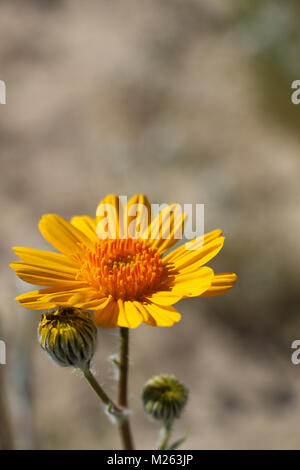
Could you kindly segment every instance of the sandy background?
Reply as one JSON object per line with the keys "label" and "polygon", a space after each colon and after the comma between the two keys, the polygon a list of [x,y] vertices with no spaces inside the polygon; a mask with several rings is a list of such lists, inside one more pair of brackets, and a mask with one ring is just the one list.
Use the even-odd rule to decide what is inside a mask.
{"label": "sandy background", "polygon": [[[196,449],[300,448],[300,366],[291,365],[291,342],[300,337],[299,284],[300,249],[299,242],[300,108],[291,104],[291,81],[300,78],[299,8],[295,2],[242,2],[215,0],[130,0],[126,1],[91,0],[87,2],[76,0],[1,0],[0,5],[0,50],[1,78],[7,84],[7,104],[0,107],[0,162],[1,228],[0,339],[7,341],[7,365],[0,365],[0,448],[33,449],[114,449],[120,445],[116,430],[107,420],[95,396],[81,377],[50,362],[40,349],[35,335],[40,314],[20,308],[12,298],[29,287],[18,280],[7,264],[14,259],[10,246],[19,245],[48,248],[38,231],[37,222],[43,213],[57,213],[69,219],[73,214],[94,214],[97,203],[108,193],[125,194],[146,193],[153,202],[205,203],[205,231],[221,227],[227,237],[223,251],[211,265],[219,271],[235,271],[240,275],[236,288],[221,298],[184,301],[179,306],[183,321],[169,329],[142,326],[132,332],[130,397],[133,426],[138,448],[153,448],[158,428],[157,424],[149,422],[143,412],[139,398],[142,385],[152,374],[169,372],[178,376],[190,390],[190,399],[182,420],[175,425],[174,438],[191,431],[184,448]],[[118,351],[118,337],[116,331],[101,331],[93,368],[100,382],[114,394],[115,383],[107,356]]]}

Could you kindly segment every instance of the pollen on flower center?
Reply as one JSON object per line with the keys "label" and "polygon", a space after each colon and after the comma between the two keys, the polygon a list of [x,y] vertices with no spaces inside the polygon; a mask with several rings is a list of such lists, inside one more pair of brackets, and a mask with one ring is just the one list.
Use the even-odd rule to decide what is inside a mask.
{"label": "pollen on flower center", "polygon": [[110,239],[100,240],[95,243],[93,251],[86,247],[82,246],[84,253],[76,254],[76,259],[82,264],[76,278],[83,281],[105,295],[110,295],[117,299],[136,299],[155,290],[161,279],[163,271],[163,265],[162,260],[156,248],[154,248],[145,240],[127,238],[129,239]]}

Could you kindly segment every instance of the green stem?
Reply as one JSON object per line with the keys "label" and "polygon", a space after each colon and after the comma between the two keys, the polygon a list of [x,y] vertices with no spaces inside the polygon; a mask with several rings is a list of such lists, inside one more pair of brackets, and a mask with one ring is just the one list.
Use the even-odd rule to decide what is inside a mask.
{"label": "green stem", "polygon": [[158,449],[161,450],[166,450],[171,433],[172,429],[173,422],[171,421],[165,421],[160,431],[160,433],[158,445]]}
{"label": "green stem", "polygon": [[85,377],[93,389],[105,405],[109,406],[110,405],[111,406],[113,411],[117,414],[121,414],[122,413],[122,409],[114,403],[104,391],[93,375],[89,368],[82,370],[83,373]]}
{"label": "green stem", "polygon": [[[129,332],[128,328],[120,327],[120,364],[119,387],[119,398],[118,403],[120,408],[127,408],[127,394],[128,372],[129,343]],[[124,451],[125,450],[133,450],[134,448],[133,440],[128,416],[125,416],[124,419],[119,422],[119,428]]]}

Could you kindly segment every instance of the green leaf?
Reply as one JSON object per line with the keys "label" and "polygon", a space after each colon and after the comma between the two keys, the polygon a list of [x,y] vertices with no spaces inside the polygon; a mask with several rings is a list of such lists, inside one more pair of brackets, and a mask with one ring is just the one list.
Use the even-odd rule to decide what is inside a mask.
{"label": "green leaf", "polygon": [[187,440],[189,434],[188,430],[183,437],[176,441],[174,443],[169,446],[167,450],[174,450],[176,449]]}
{"label": "green leaf", "polygon": [[118,355],[112,355],[108,357],[108,360],[112,362],[117,368],[118,369],[120,369],[120,363]]}

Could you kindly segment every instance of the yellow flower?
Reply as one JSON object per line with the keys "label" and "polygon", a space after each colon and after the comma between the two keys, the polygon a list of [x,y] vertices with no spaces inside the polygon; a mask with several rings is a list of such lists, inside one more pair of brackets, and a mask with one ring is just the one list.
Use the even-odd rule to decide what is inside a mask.
{"label": "yellow flower", "polygon": [[[111,328],[119,326],[135,328],[143,322],[152,326],[171,326],[182,317],[172,305],[185,297],[208,297],[222,294],[234,286],[237,276],[233,273],[223,273],[215,274],[211,268],[203,266],[221,250],[224,240],[219,229],[187,243],[164,255],[178,240],[178,231],[182,230],[185,216],[178,209],[177,205],[168,205],[152,221],[150,205],[146,197],[142,195],[135,195],[125,207],[117,196],[109,195],[98,205],[96,219],[85,216],[74,216],[70,222],[55,214],[44,215],[39,224],[40,231],[44,237],[59,253],[15,246],[14,250],[22,262],[12,262],[11,266],[22,280],[35,285],[48,287],[20,295],[16,298],[25,308],[38,310],[55,308],[59,306],[73,307],[93,310],[95,322],[103,327]],[[128,233],[132,223],[140,235],[138,238],[131,238]],[[148,210],[145,221],[145,206]],[[132,217],[133,209],[136,215]]]}

